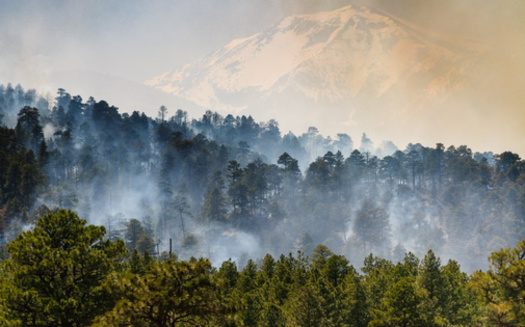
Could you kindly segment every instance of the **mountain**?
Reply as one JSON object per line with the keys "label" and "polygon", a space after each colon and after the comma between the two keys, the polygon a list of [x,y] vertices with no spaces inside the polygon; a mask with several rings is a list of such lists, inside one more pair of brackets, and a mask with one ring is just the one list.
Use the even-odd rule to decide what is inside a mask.
{"label": "mountain", "polygon": [[[303,130],[312,125],[318,126],[320,130],[331,133],[347,128],[382,131],[386,128],[393,134],[417,122],[418,118],[430,118],[425,113],[444,106],[447,100],[468,88],[477,64],[485,51],[482,46],[470,41],[456,39],[427,31],[379,10],[366,6],[348,6],[334,11],[305,15],[290,16],[265,31],[246,38],[234,40],[219,50],[184,66],[155,77],[144,83],[203,107],[224,112],[255,113],[259,119],[277,118],[281,125],[292,130]],[[395,121],[396,129],[389,126]]]}

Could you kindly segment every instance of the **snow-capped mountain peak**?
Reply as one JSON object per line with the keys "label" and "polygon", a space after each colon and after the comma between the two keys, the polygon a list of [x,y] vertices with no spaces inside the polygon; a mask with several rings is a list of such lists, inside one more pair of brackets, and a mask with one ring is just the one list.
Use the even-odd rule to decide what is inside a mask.
{"label": "snow-capped mountain peak", "polygon": [[461,87],[471,58],[479,54],[476,49],[465,45],[451,47],[445,38],[438,38],[401,20],[367,6],[356,7],[348,6],[334,11],[286,17],[279,23],[260,33],[241,39],[236,39],[213,53],[184,66],[151,79],[145,83],[211,110],[240,111],[248,107],[265,105],[269,107],[289,106],[289,103],[279,103],[278,99],[287,98],[286,94],[291,94],[302,103],[308,101],[334,104],[341,103],[349,110],[348,99],[355,100],[366,98],[398,97],[400,89],[417,89],[417,97],[408,102],[420,106],[424,103]]}

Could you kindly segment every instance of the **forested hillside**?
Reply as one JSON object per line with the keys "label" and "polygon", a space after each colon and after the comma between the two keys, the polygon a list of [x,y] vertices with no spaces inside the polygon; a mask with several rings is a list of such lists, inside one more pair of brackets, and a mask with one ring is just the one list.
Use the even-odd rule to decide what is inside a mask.
{"label": "forested hillside", "polygon": [[91,223],[105,226],[107,240],[124,239],[130,253],[135,249],[157,255],[168,250],[171,238],[173,251],[181,258],[207,256],[216,266],[233,257],[240,269],[249,265],[247,259],[300,251],[308,257],[318,244],[323,244],[338,255],[344,255],[354,266],[360,266],[370,253],[394,262],[402,261],[409,250],[422,259],[430,249],[443,258],[455,258],[468,273],[487,266],[486,259],[492,251],[514,245],[525,236],[525,163],[517,153],[474,153],[465,145],[456,146],[439,144],[429,147],[414,142],[401,151],[389,142],[376,147],[364,134],[358,146],[347,134],[340,134],[334,139],[320,135],[314,126],[302,135],[282,134],[276,121],[258,123],[251,117],[224,116],[208,110],[201,118],[190,118],[184,110],[160,107],[158,117],[148,117],[138,111],[126,114],[102,100],[84,99],[59,89],[55,98],[43,98],[34,91],[8,85],[0,87],[0,224],[4,244],[34,225],[37,217],[55,207],[72,209]]}

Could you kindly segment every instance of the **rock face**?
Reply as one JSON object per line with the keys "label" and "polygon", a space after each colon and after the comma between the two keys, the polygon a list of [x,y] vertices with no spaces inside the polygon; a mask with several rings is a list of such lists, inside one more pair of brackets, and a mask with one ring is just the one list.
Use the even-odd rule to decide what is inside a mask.
{"label": "rock face", "polygon": [[335,128],[340,130],[346,126],[380,124],[380,119],[393,119],[401,113],[423,111],[427,108],[443,101],[467,86],[474,62],[483,52],[482,48],[474,44],[437,35],[367,6],[357,7],[348,6],[335,11],[287,17],[278,24],[263,32],[244,39],[237,39],[213,53],[184,66],[151,79],[146,84],[195,103],[205,108],[224,112],[257,113],[257,117],[263,119],[276,118],[284,127],[305,129],[309,125],[315,125],[326,131]]}

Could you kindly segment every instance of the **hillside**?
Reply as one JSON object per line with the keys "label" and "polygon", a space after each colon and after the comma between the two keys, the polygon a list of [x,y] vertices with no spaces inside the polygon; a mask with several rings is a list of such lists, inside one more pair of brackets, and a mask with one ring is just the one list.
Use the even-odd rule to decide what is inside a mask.
{"label": "hillside", "polygon": [[455,257],[467,271],[482,268],[489,253],[502,247],[512,246],[525,235],[524,208],[525,164],[518,154],[508,151],[495,154],[474,152],[466,145],[446,145],[439,143],[430,148],[413,142],[400,151],[392,142],[378,146],[364,133],[359,141],[345,134],[338,134],[337,138],[323,137],[315,127],[300,135],[282,134],[276,121],[257,123],[252,116],[223,115],[208,110],[201,118],[192,118],[182,109],[173,113],[161,108],[156,119],[139,112],[120,114],[118,109],[105,101],[92,98],[85,100],[60,88],[52,104],[33,91],[9,85],[0,87],[0,101],[2,125],[0,156],[0,231],[7,242],[31,225],[41,212],[56,207],[74,210],[94,224],[105,225],[111,238],[127,237],[122,226],[139,225],[147,237],[132,246],[155,253],[167,248],[171,238],[175,250],[184,257],[205,255],[215,263],[228,259],[301,251],[310,254],[315,244],[324,244],[355,262],[361,262],[371,252],[393,260],[400,260],[406,250],[421,256],[430,248],[444,258]]}

